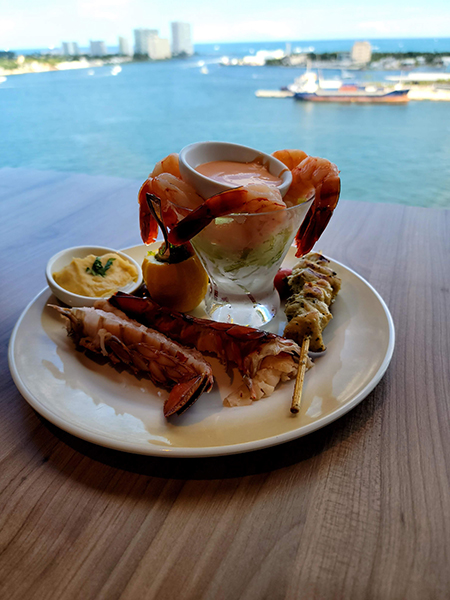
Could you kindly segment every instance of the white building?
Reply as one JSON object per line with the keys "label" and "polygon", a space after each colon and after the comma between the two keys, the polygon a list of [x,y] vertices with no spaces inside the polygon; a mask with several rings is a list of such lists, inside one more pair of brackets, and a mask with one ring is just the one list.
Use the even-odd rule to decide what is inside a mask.
{"label": "white building", "polygon": [[145,55],[148,56],[149,54],[149,40],[154,37],[158,37],[158,30],[152,29],[147,29],[141,28],[134,30],[135,45],[134,50],[135,54]]}
{"label": "white building", "polygon": [[108,53],[106,45],[104,41],[90,41],[90,54],[93,56],[98,56],[98,57],[107,55]]}
{"label": "white building", "polygon": [[155,60],[161,60],[171,58],[172,54],[171,53],[170,44],[168,39],[160,38],[158,36],[150,38],[148,48],[148,55],[150,59]]}
{"label": "white building", "polygon": [[133,54],[128,40],[127,38],[120,36],[119,35],[118,40],[119,54],[123,56],[130,56]]}
{"label": "white building", "polygon": [[147,56],[153,60],[163,60],[171,57],[171,53],[170,44],[168,39],[160,38],[158,30],[142,29],[134,29],[135,39],[135,53],[138,54]]}
{"label": "white building", "polygon": [[172,51],[173,55],[177,55],[184,54],[190,56],[193,54],[193,48],[191,30],[191,24],[184,22],[171,22],[172,40]]}
{"label": "white building", "polygon": [[80,54],[78,44],[75,42],[62,42],[62,54],[65,56],[77,56]]}
{"label": "white building", "polygon": [[366,64],[370,62],[372,54],[372,50],[370,42],[365,41],[363,42],[355,42],[352,48],[351,55],[352,62],[360,64]]}

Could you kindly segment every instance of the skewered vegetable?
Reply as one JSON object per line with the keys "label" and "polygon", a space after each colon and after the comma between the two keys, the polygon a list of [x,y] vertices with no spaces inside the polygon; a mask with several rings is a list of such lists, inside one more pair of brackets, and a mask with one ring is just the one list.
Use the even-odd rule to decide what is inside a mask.
{"label": "skewered vegetable", "polygon": [[326,350],[323,340],[322,333],[332,317],[329,309],[341,287],[341,280],[329,266],[330,261],[319,253],[309,253],[302,258],[293,269],[291,276],[287,278],[291,293],[286,301],[285,310],[288,321],[284,331],[284,336],[301,344],[305,337],[310,337],[310,351],[319,352]]}

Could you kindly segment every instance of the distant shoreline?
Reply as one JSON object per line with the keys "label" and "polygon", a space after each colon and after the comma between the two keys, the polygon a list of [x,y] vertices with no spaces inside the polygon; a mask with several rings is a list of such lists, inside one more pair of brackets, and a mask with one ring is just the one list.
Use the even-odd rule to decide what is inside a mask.
{"label": "distant shoreline", "polygon": [[[450,36],[442,37],[385,37],[380,38],[362,37],[358,36],[353,38],[333,39],[305,39],[265,40],[256,41],[254,40],[230,41],[211,41],[194,43],[194,49],[196,53],[201,54],[210,48],[220,48],[221,50],[227,50],[231,47],[241,46],[270,48],[284,46],[288,44],[307,47],[313,45],[319,46],[333,44],[336,51],[350,51],[352,44],[356,41],[365,40],[370,42],[373,48],[379,45],[394,44],[397,48],[401,43],[406,49],[412,42],[416,48],[411,48],[404,51],[415,51],[418,46],[422,47],[424,43],[429,42],[429,46],[435,48],[440,52],[450,52]],[[11,50],[17,54],[43,54],[48,53],[49,48],[17,48]],[[112,52],[112,54],[116,54],[119,49],[117,45],[113,44],[107,46]],[[82,54],[86,55],[89,51],[89,47],[80,47]],[[434,51],[430,47],[428,51]],[[445,48],[441,47],[443,44]]]}
{"label": "distant shoreline", "polygon": [[[279,59],[269,59],[263,65],[246,64],[241,59],[222,64],[226,66],[288,66],[336,69],[365,70],[403,70],[414,71],[422,67],[444,68],[450,64],[450,52],[377,52],[373,53],[371,61],[365,64],[350,63],[340,60],[339,56],[343,54],[342,52],[306,52],[300,55],[295,53]],[[0,55],[0,76],[6,76],[55,71],[86,69],[105,66],[118,66],[125,63],[148,62],[162,62],[180,59],[185,57],[174,56],[163,61],[155,61],[138,56],[109,55],[105,57],[91,57],[84,55],[78,58],[57,56],[20,55],[16,57],[11,53],[15,58],[6,58]],[[293,62],[299,57],[303,60]]]}
{"label": "distant shoreline", "polygon": [[45,57],[40,57],[33,55],[28,55],[23,63],[11,68],[5,68],[2,64],[12,63],[12,60],[3,60],[0,56],[0,76],[6,76],[58,71],[86,69],[90,69],[98,67],[109,66],[113,67],[131,63],[164,62],[183,58],[179,56],[174,56],[168,59],[154,60],[137,56],[131,57],[119,55],[110,55],[107,57],[92,57],[80,56],[78,60],[70,59],[67,57],[61,57],[53,56],[49,59]]}

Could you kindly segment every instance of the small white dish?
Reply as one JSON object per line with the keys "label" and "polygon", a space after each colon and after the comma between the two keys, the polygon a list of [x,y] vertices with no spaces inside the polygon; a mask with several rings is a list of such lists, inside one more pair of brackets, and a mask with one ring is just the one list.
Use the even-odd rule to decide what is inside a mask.
{"label": "small white dish", "polygon": [[100,246],[78,246],[63,250],[56,254],[48,261],[45,273],[48,285],[53,293],[60,301],[69,306],[92,306],[100,298],[75,294],[63,288],[57,284],[53,276],[54,273],[59,271],[71,263],[73,258],[84,258],[91,254],[96,256],[100,256],[110,252],[114,252],[133,265],[137,269],[138,275],[137,281],[128,284],[119,290],[129,293],[133,293],[142,285],[143,277],[141,267],[137,261],[120,251],[106,247]]}
{"label": "small white dish", "polygon": [[179,167],[182,178],[194,188],[200,196],[206,199],[216,194],[237,187],[230,184],[221,183],[199,173],[195,168],[204,163],[214,161],[232,161],[246,163],[261,159],[271,174],[280,178],[282,182],[278,188],[283,198],[292,183],[292,175],[290,170],[280,161],[271,155],[243,145],[225,142],[216,142],[208,141],[193,143],[183,148],[179,154]]}

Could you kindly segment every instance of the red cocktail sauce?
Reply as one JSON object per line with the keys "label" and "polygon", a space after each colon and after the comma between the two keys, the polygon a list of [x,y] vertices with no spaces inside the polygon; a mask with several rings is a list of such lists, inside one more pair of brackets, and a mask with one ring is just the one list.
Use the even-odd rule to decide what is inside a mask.
{"label": "red cocktail sauce", "polygon": [[263,183],[272,187],[276,187],[283,182],[280,178],[271,174],[266,166],[257,161],[245,163],[232,161],[211,161],[197,166],[196,170],[203,175],[218,182],[227,184],[238,187],[247,185],[253,183]]}

